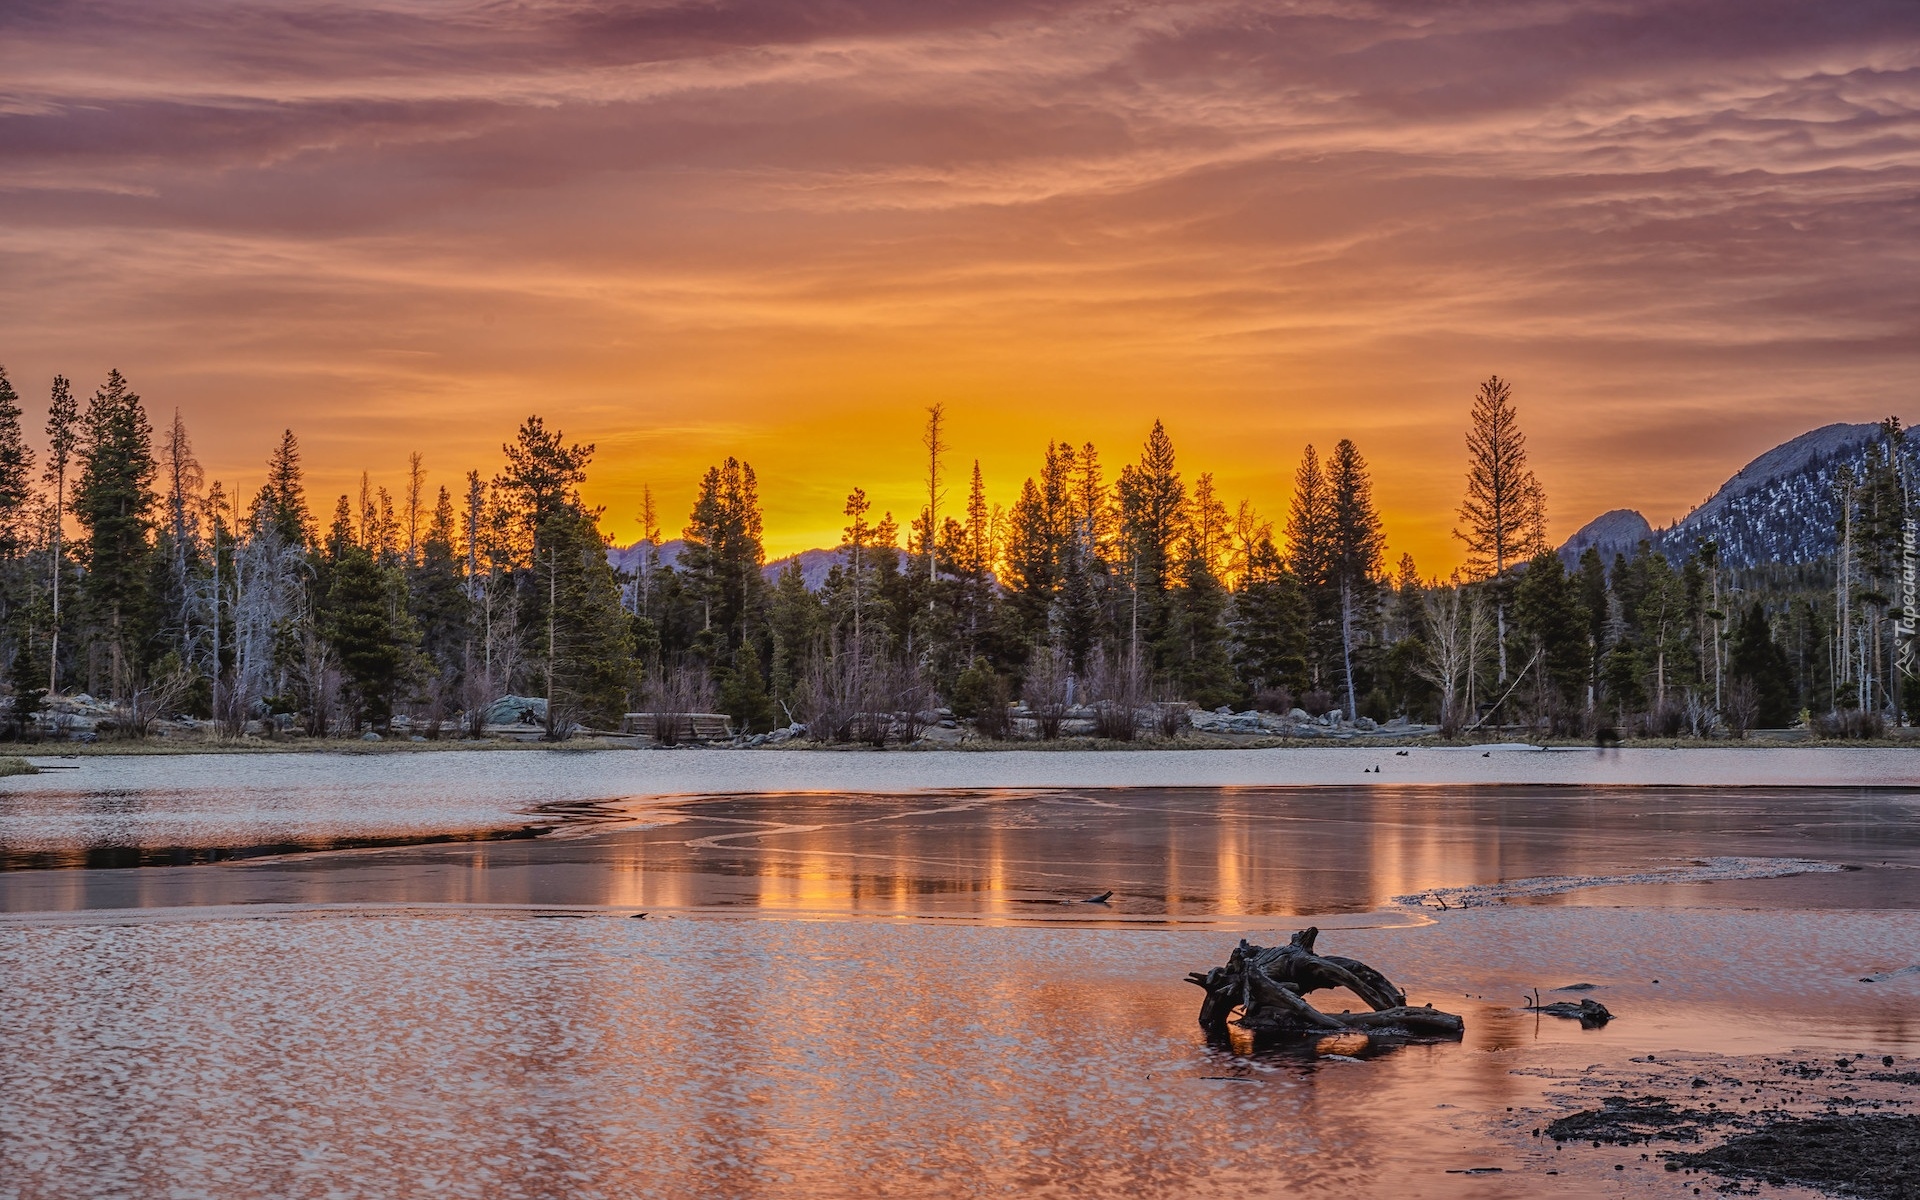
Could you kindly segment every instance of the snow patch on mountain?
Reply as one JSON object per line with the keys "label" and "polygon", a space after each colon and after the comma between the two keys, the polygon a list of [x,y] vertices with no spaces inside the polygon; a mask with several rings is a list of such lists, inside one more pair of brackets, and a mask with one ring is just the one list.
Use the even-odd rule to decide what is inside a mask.
{"label": "snow patch on mountain", "polygon": [[1637,510],[1619,509],[1601,515],[1577,531],[1559,551],[1569,566],[1591,545],[1609,560],[1617,553],[1632,554],[1642,539],[1676,563],[1707,540],[1717,544],[1723,564],[1741,568],[1765,562],[1806,563],[1830,555],[1836,546],[1839,511],[1835,488],[1841,467],[1863,476],[1869,449],[1881,435],[1878,423],[1834,423],[1805,433],[1760,455],[1729,479],[1707,501],[1668,528],[1656,531]]}

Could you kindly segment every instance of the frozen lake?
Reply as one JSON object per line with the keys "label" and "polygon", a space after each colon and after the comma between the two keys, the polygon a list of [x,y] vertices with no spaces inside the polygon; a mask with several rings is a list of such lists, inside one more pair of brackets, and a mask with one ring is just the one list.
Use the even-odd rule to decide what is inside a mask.
{"label": "frozen lake", "polygon": [[[789,787],[863,773],[870,786],[661,800],[691,790],[689,775],[736,779],[748,755],[441,754],[288,761],[264,757],[195,775],[175,759],[115,760],[98,773],[10,780],[0,829],[40,839],[0,876],[0,1196],[216,1196],[1144,1195],[1469,1197],[1683,1195],[1693,1185],[1618,1147],[1557,1149],[1529,1133],[1597,1087],[1645,1088],[1667,1071],[1734,1105],[1733,1066],[1770,1055],[1891,1055],[1905,1072],[1919,1068],[1920,928],[1920,790],[1857,785],[1814,787],[1599,787],[1433,780],[1446,772],[1559,770],[1572,756],[1521,751],[1421,764],[1360,787],[1353,758],[1294,763],[1284,789],[1204,776],[1251,769],[1234,756],[1011,754],[1012,778],[983,755],[779,755]],[[1268,944],[1314,922],[1324,951],[1363,958],[1469,1024],[1464,1043],[1394,1047],[1351,1063],[1308,1045],[1256,1052],[1242,1037],[1210,1044],[1184,973],[1219,963],[1241,935]],[[558,825],[541,838],[326,850],[191,865],[85,866],[105,794],[168,829],[155,843],[273,846],[323,826],[336,838]],[[1595,1030],[1518,1011],[1522,991],[1586,981],[1620,1019]],[[921,758],[982,772],[936,787]],[[1791,775],[1793,750],[1732,754]],[[1141,787],[1115,792],[1106,772],[1129,767]]]}
{"label": "frozen lake", "polygon": [[32,757],[45,774],[0,779],[0,866],[113,866],[216,858],[254,850],[321,849],[434,837],[499,836],[562,822],[576,806],[689,795],[813,792],[892,795],[961,789],[1280,786],[1454,784],[1791,786],[1822,785],[1900,786],[1920,781],[1920,750],[1749,749],[1588,751],[1500,747],[1416,748],[1401,756],[1391,746],[1238,751],[1090,751],[866,752],[683,750],[668,752],[551,750]]}

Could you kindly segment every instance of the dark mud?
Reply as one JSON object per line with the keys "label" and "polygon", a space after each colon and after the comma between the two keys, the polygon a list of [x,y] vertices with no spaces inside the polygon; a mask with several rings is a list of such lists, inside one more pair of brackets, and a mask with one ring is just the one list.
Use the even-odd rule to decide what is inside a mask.
{"label": "dark mud", "polygon": [[1653,1096],[1632,1097],[1617,1096],[1604,1099],[1600,1108],[1578,1112],[1551,1122],[1546,1128],[1546,1135],[1557,1141],[1590,1141],[1595,1144],[1632,1145],[1657,1140],[1700,1142],[1707,1131],[1738,1119],[1737,1114],[1725,1111],[1676,1107],[1670,1100]]}
{"label": "dark mud", "polygon": [[[1920,1098],[1920,1071],[1873,1069],[1900,1066],[1890,1055],[1850,1054],[1833,1058],[1687,1055],[1632,1060],[1626,1067],[1591,1067],[1572,1080],[1574,1091],[1560,1094],[1561,1103],[1584,1105],[1531,1131],[1543,1142],[1551,1138],[1559,1172],[1621,1171],[1617,1147],[1645,1146],[1639,1170],[1660,1165],[1689,1191],[1752,1194],[1761,1186],[1812,1194],[1880,1200],[1920,1200],[1920,1118],[1910,1111]],[[1698,1143],[1701,1149],[1652,1150],[1658,1142]],[[1595,1090],[1617,1089],[1594,1104]]]}
{"label": "dark mud", "polygon": [[1877,1200],[1910,1200],[1920,1196],[1920,1116],[1850,1115],[1779,1120],[1755,1130],[1733,1136],[1719,1146],[1699,1152],[1677,1152],[1668,1156],[1669,1169],[1693,1168],[1731,1179],[1761,1182],[1777,1187],[1795,1183],[1838,1195]]}

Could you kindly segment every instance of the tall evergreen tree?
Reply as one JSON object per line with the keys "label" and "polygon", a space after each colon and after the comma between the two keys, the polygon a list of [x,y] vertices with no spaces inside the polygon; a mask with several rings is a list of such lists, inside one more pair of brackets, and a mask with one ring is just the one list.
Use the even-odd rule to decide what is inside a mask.
{"label": "tall evergreen tree", "polygon": [[115,369],[87,406],[78,452],[81,468],[73,499],[74,514],[86,534],[81,553],[87,568],[85,591],[96,643],[105,649],[109,687],[116,698],[125,698],[137,683],[151,619],[150,568],[153,492],[157,466],[152,450],[152,429],[139,397]]}
{"label": "tall evergreen tree", "polygon": [[330,565],[329,585],[323,608],[324,633],[335,649],[354,698],[358,719],[378,729],[389,729],[397,694],[410,683],[416,660],[417,631],[407,610],[405,581],[397,567],[381,562],[373,550],[350,540],[337,540],[342,531],[337,520],[330,542],[338,550]]}
{"label": "tall evergreen tree", "polygon": [[502,501],[501,512],[525,563],[545,556],[537,535],[559,512],[584,510],[577,493],[595,449],[592,444],[566,444],[562,430],[548,430],[542,418],[534,414],[524,421],[514,441],[503,446],[507,468],[493,481]]}
{"label": "tall evergreen tree", "polygon": [[1241,681],[1249,694],[1285,688],[1298,692],[1307,687],[1306,636],[1306,605],[1298,582],[1290,572],[1270,536],[1260,536],[1250,550],[1234,596],[1232,628],[1236,647],[1235,659]]}
{"label": "tall evergreen tree", "polygon": [[789,560],[778,575],[769,606],[771,681],[775,701],[791,703],[817,645],[824,618],[820,601],[807,587],[804,573],[797,557]]}
{"label": "tall evergreen tree", "polygon": [[201,522],[205,475],[194,455],[185,422],[177,409],[161,438],[160,481],[163,491],[156,541],[154,592],[165,648],[178,654],[184,663],[205,660],[201,644],[207,631],[200,589],[205,561]]}
{"label": "tall evergreen tree", "polygon": [[1176,466],[1174,446],[1162,423],[1156,419],[1137,463],[1123,467],[1118,483],[1122,549],[1127,559],[1120,564],[1131,592],[1126,639],[1130,661],[1145,665],[1139,654],[1143,647],[1153,650],[1157,658],[1165,652],[1168,617],[1166,598],[1179,566],[1177,557],[1185,527],[1187,503],[1186,489]]}
{"label": "tall evergreen tree", "polygon": [[1536,717],[1555,732],[1570,732],[1584,710],[1583,696],[1589,667],[1587,634],[1579,601],[1578,577],[1569,577],[1558,555],[1549,549],[1531,558],[1514,592],[1515,626],[1527,645],[1532,676],[1533,704]]}
{"label": "tall evergreen tree", "polygon": [[1062,568],[1072,525],[1065,507],[1064,472],[1060,469],[1057,444],[1049,443],[1045,465],[1038,481],[1031,477],[1024,481],[1019,495],[1009,512],[1002,582],[1006,592],[1007,609],[1018,639],[1029,644],[1048,639],[1049,622],[1062,581]]}
{"label": "tall evergreen tree", "polygon": [[1586,664],[1585,673],[1585,707],[1591,716],[1598,708],[1611,626],[1611,601],[1605,564],[1597,547],[1590,546],[1580,556],[1578,568],[1578,594],[1585,627]]}
{"label": "tall evergreen tree", "polygon": [[1314,445],[1306,445],[1295,474],[1295,483],[1286,530],[1289,569],[1301,587],[1306,606],[1308,681],[1316,689],[1327,689],[1339,674],[1340,647],[1338,590],[1332,560],[1333,507],[1331,489]]}
{"label": "tall evergreen tree", "polygon": [[750,465],[730,456],[723,463],[706,471],[686,528],[679,566],[701,604],[703,627],[712,630],[718,642],[721,662],[731,659],[734,651],[747,644],[763,616],[763,521],[755,474]]}
{"label": "tall evergreen tree", "polygon": [[606,543],[592,515],[577,508],[560,508],[538,532],[537,541],[546,556],[531,573],[544,625],[534,625],[532,645],[549,693],[549,736],[561,735],[560,717],[569,711],[602,728],[617,726],[635,673],[633,633],[607,553]]}
{"label": "tall evergreen tree", "polygon": [[52,491],[51,526],[50,614],[48,692],[57,694],[59,687],[59,664],[63,623],[62,599],[65,592],[64,523],[68,508],[67,474],[80,439],[79,410],[69,382],[64,376],[56,375],[52,385],[46,429],[49,447],[44,481]]}
{"label": "tall evergreen tree", "polygon": [[299,446],[291,428],[284,431],[268,462],[267,480],[255,499],[252,516],[255,527],[265,526],[272,529],[282,543],[287,546],[306,547],[314,542],[313,518],[306,502]]}
{"label": "tall evergreen tree", "polygon": [[[1454,532],[1467,545],[1469,568],[1481,577],[1499,580],[1509,568],[1546,548],[1544,491],[1528,465],[1524,433],[1520,430],[1511,400],[1511,385],[1494,375],[1481,384],[1472,406],[1467,441],[1469,457],[1466,494],[1458,514],[1466,529]],[[1507,676],[1505,592],[1496,584],[1495,597],[1501,683]]]}
{"label": "tall evergreen tree", "polygon": [[460,567],[460,538],[451,495],[443,485],[438,491],[434,508],[418,547],[418,566],[409,573],[410,607],[421,635],[421,644],[437,675],[457,674],[464,669],[464,659],[469,637],[469,604]]}
{"label": "tall evergreen tree", "polygon": [[1328,467],[1329,512],[1328,569],[1339,599],[1342,663],[1349,719],[1356,715],[1358,702],[1355,675],[1355,645],[1358,632],[1368,624],[1368,617],[1376,594],[1384,547],[1381,523],[1373,503],[1371,482],[1365,462],[1352,441],[1344,438],[1337,445]]}
{"label": "tall evergreen tree", "polygon": [[1752,685],[1757,703],[1756,716],[1759,726],[1778,728],[1792,721],[1792,673],[1786,654],[1775,641],[1763,604],[1756,600],[1742,617],[1735,632],[1729,660],[1729,677]]}
{"label": "tall evergreen tree", "polygon": [[29,543],[33,523],[30,510],[34,498],[31,480],[34,458],[32,450],[26,443],[21,420],[22,414],[18,396],[4,369],[0,366],[0,561],[10,562],[19,557]]}

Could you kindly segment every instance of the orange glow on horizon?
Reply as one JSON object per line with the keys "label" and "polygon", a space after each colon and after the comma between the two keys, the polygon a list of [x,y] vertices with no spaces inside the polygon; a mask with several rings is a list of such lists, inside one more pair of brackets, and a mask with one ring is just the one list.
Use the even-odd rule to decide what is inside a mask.
{"label": "orange glow on horizon", "polygon": [[1441,576],[1462,560],[1451,533],[1463,475],[1462,429],[1475,385],[1492,373],[1510,379],[1557,539],[1616,506],[1671,523],[1758,453],[1818,425],[1901,413],[1920,377],[1910,200],[1920,177],[1910,22],[1792,5],[1759,22],[1730,0],[1684,5],[1490,4],[1431,11],[1238,8],[1188,0],[1136,9],[996,4],[583,6],[558,1],[421,8],[342,0],[318,33],[298,11],[207,0],[158,7],[105,0],[82,18],[53,9],[0,40],[8,182],[0,194],[0,353],[36,427],[56,371],[86,394],[117,365],[163,423],[179,407],[210,476],[250,490],[283,426],[300,434],[318,517],[367,470],[394,490],[416,448],[437,485],[497,468],[500,446],[529,412],[598,447],[587,492],[616,541],[631,543],[643,484],[677,536],[705,468],[732,453],[758,471],[770,557],[837,542],[845,493],[859,485],[904,524],[921,506],[923,408],[944,401],[951,421],[950,507],[978,457],[994,501],[1009,504],[1052,438],[1095,442],[1111,479],[1163,418],[1189,482],[1203,470],[1281,527],[1300,448],[1352,437],[1371,465],[1390,550]]}

